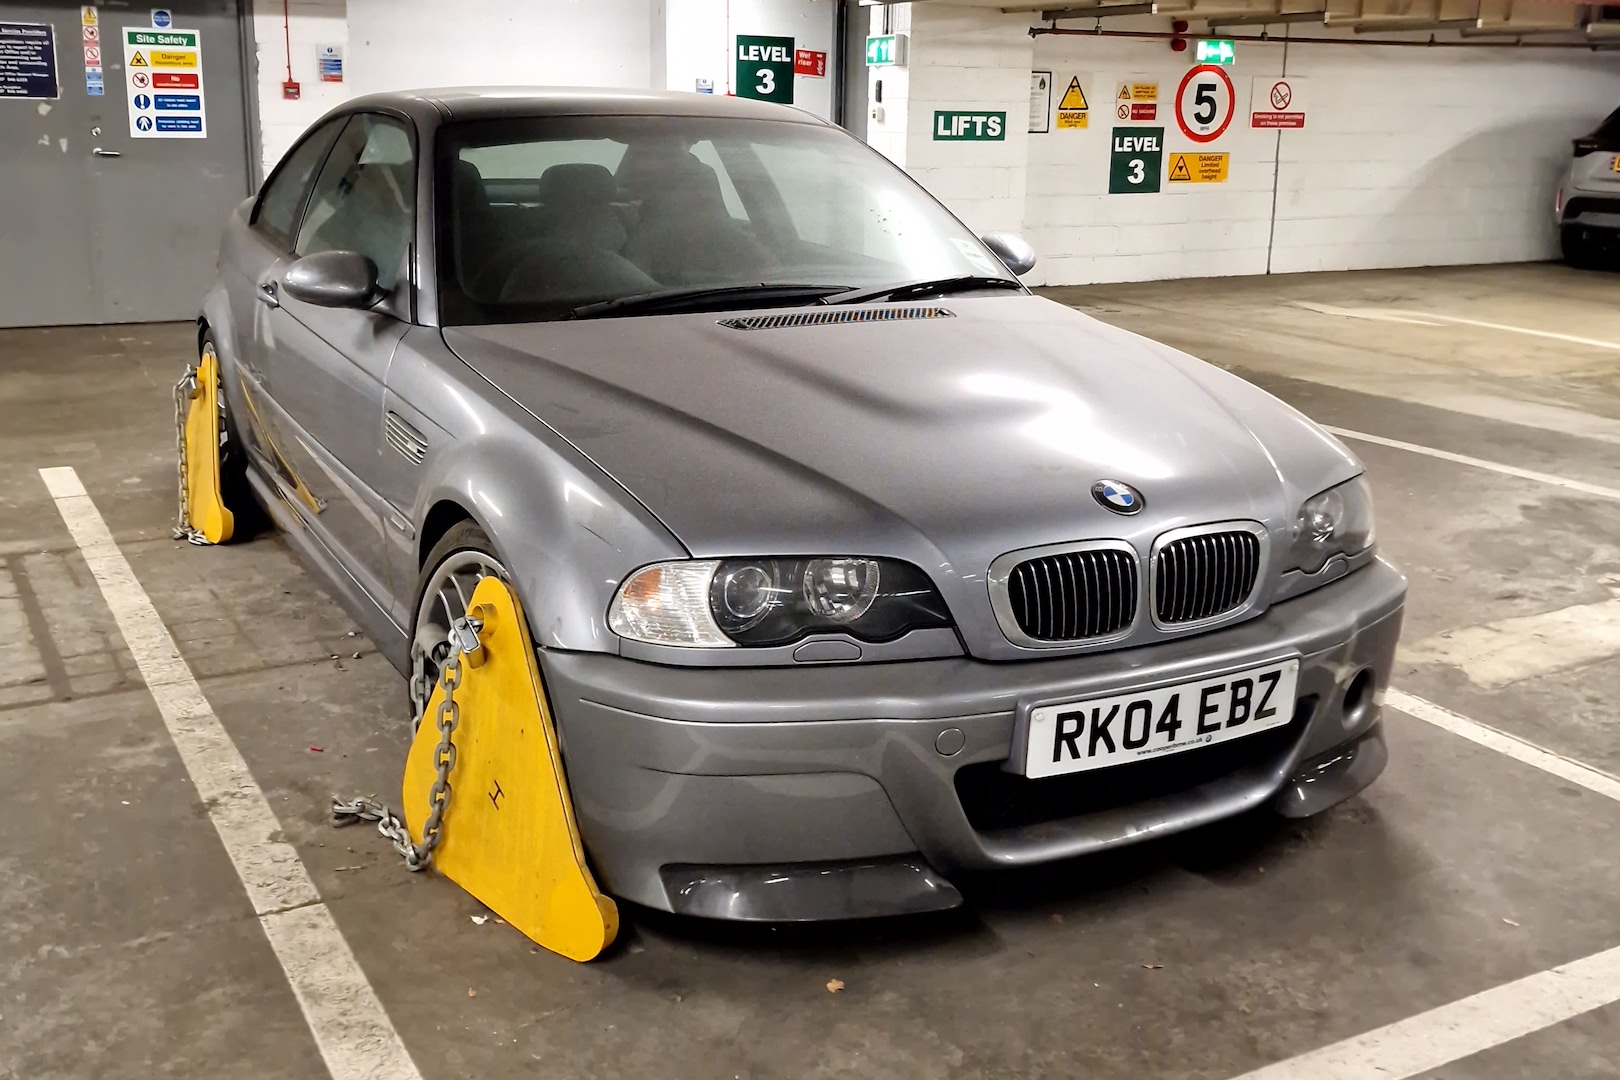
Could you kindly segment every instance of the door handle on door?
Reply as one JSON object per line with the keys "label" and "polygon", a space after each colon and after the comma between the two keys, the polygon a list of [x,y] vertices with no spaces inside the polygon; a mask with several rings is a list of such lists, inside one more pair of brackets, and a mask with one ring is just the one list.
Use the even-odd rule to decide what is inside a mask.
{"label": "door handle on door", "polygon": [[92,150],[94,155],[104,157],[111,157],[115,158],[121,156],[121,152],[114,150],[107,150],[100,147],[96,147]]}
{"label": "door handle on door", "polygon": [[280,306],[277,294],[277,283],[272,280],[260,284],[257,296],[258,300],[272,308],[276,308]]}

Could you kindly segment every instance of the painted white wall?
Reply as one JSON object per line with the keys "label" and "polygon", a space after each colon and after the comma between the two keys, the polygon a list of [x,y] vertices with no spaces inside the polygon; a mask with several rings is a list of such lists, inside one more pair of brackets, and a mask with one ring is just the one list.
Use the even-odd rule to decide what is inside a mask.
{"label": "painted white wall", "polygon": [[[399,89],[459,85],[564,85],[695,90],[697,78],[711,79],[718,94],[729,91],[734,73],[731,42],[737,33],[791,36],[797,46],[833,54],[837,12],[831,0],[323,0],[290,0],[289,21],[293,78],[301,84],[302,98],[289,102],[281,97],[288,55],[280,0],[254,0],[254,32],[258,52],[257,95],[260,117],[262,159],[267,173],[313,120],[351,96]],[[835,83],[830,70],[826,78],[795,77],[795,105],[830,120]],[[345,83],[320,83],[315,53],[319,44],[342,44],[346,51]]]}
{"label": "painted white wall", "polygon": [[540,85],[647,88],[653,85],[654,14],[662,14],[659,0],[348,0],[353,81],[356,92],[367,93],[410,88],[468,85]]}
{"label": "painted white wall", "polygon": [[835,86],[831,65],[836,27],[836,5],[829,0],[666,0],[667,89],[695,92],[697,79],[711,79],[716,95],[734,91],[735,67],[731,43],[737,35],[764,35],[793,37],[796,47],[828,53],[828,73],[823,77],[795,76],[794,105],[824,119],[831,119]]}
{"label": "painted white wall", "polygon": [[[1030,16],[930,1],[891,11],[894,29],[911,34],[907,69],[872,69],[868,85],[884,80],[884,120],[869,125],[869,140],[928,187],[974,229],[1020,228],[1042,256],[1031,283],[1063,284],[1276,272],[1528,260],[1557,254],[1550,210],[1572,137],[1590,128],[1620,101],[1620,57],[1569,50],[1411,48],[1292,44],[1285,73],[1305,80],[1308,118],[1305,130],[1276,132],[1249,128],[1249,95],[1253,77],[1284,74],[1283,46],[1239,43],[1237,64],[1228,69],[1237,90],[1239,114],[1219,141],[1200,148],[1180,134],[1171,99],[1192,61],[1158,40],[1028,35]],[[1124,124],[1165,128],[1165,153],[1205,148],[1233,155],[1226,184],[1168,185],[1158,194],[1108,195],[1113,94],[1119,80],[1135,76],[1160,83],[1160,117]],[[1054,106],[1071,75],[1079,74],[1091,105],[1090,128],[1025,134],[1030,69],[1054,71]],[[1010,126],[1006,142],[950,143],[931,139],[935,109],[986,109],[1007,112]],[[1164,30],[1164,19],[1110,19],[1109,29]]]}
{"label": "painted white wall", "polygon": [[[318,72],[317,47],[324,44],[348,45],[347,0],[289,0],[286,33],[284,33],[282,0],[253,0],[253,32],[257,53],[257,75],[255,87],[259,114],[261,163],[266,176],[293,142],[320,116],[355,93],[350,73],[346,70],[344,83],[321,83]],[[284,100],[282,86],[287,76],[290,38],[291,78],[300,83],[301,97],[297,100]]]}

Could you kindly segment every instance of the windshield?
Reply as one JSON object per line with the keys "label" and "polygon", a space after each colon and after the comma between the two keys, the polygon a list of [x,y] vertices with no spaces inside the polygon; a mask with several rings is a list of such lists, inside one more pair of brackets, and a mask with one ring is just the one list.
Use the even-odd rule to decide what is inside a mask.
{"label": "windshield", "polygon": [[[791,122],[662,116],[508,118],[448,125],[439,133],[438,232],[441,318],[448,325],[548,320],[573,317],[577,309],[618,299],[701,289],[733,289],[715,305],[745,303],[749,286],[825,286],[825,292],[926,280],[985,276],[1017,281],[975,237],[893,165],[838,129]],[[777,290],[768,304],[814,303],[816,290]]]}

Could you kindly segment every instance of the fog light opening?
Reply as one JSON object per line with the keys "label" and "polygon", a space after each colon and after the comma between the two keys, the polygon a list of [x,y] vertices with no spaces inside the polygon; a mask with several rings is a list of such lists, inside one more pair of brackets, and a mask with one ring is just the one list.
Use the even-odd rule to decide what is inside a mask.
{"label": "fog light opening", "polygon": [[1343,715],[1346,728],[1359,727],[1365,722],[1372,708],[1374,696],[1374,677],[1372,668],[1365,668],[1356,674],[1346,689],[1343,702]]}

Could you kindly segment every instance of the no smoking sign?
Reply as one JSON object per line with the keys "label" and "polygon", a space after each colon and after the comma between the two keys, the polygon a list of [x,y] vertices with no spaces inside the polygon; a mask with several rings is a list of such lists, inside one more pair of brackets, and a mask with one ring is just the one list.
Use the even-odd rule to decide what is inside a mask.
{"label": "no smoking sign", "polygon": [[1235,112],[1236,98],[1234,86],[1223,68],[1217,65],[1202,65],[1191,69],[1181,81],[1176,98],[1176,120],[1184,136],[1196,143],[1209,143],[1220,137],[1228,127]]}
{"label": "no smoking sign", "polygon": [[1251,128],[1286,129],[1302,129],[1305,125],[1304,80],[1294,77],[1259,77],[1254,80],[1252,90],[1253,111],[1251,117]]}

